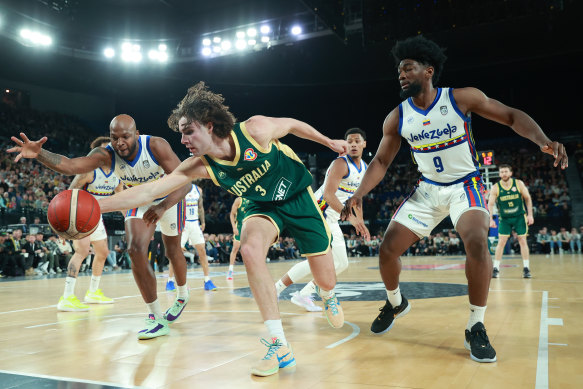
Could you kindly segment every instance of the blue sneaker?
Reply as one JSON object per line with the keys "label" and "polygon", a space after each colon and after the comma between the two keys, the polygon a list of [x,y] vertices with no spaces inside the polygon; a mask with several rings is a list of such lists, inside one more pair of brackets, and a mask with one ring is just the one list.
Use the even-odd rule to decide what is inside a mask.
{"label": "blue sneaker", "polygon": [[179,298],[177,297],[173,305],[168,309],[164,315],[164,318],[168,323],[172,323],[178,319],[185,307],[189,300],[189,296],[185,297],[187,298],[181,297]]}
{"label": "blue sneaker", "polygon": [[209,279],[208,281],[204,282],[204,289],[207,291],[216,291],[217,289],[217,288],[212,281],[212,280]]}
{"label": "blue sneaker", "polygon": [[146,328],[138,332],[138,339],[143,340],[151,339],[157,337],[167,335],[169,334],[169,329],[168,322],[164,319],[156,319],[153,314],[149,314],[146,320]]}
{"label": "blue sneaker", "polygon": [[174,281],[168,280],[166,286],[166,291],[175,291],[176,289]]}

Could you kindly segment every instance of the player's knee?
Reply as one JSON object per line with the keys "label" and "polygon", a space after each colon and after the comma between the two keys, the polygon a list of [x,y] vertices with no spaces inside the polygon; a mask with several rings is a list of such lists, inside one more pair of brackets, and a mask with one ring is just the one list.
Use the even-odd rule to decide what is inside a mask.
{"label": "player's knee", "polygon": [[464,242],[465,249],[467,254],[469,255],[478,257],[485,253],[489,253],[487,238],[480,234],[471,234]]}
{"label": "player's knee", "polygon": [[328,291],[333,290],[336,284],[336,278],[331,278],[327,277],[326,279],[315,279],[315,283],[317,284],[320,289]]}
{"label": "player's knee", "polygon": [[84,247],[80,248],[79,248],[74,251],[82,257],[82,258],[86,258],[89,254],[89,247]]}
{"label": "player's knee", "polygon": [[245,264],[250,263],[252,263],[259,260],[264,261],[264,258],[262,258],[262,254],[260,248],[257,247],[251,244],[242,244],[240,247],[240,252],[243,260]]}
{"label": "player's knee", "polygon": [[134,261],[141,258],[147,258],[147,251],[142,247],[137,246],[139,245],[131,245],[128,249],[128,253],[133,262]]}
{"label": "player's knee", "polygon": [[379,250],[379,259],[382,261],[388,261],[397,259],[401,254],[396,249],[392,244],[386,241],[385,241],[380,245]]}

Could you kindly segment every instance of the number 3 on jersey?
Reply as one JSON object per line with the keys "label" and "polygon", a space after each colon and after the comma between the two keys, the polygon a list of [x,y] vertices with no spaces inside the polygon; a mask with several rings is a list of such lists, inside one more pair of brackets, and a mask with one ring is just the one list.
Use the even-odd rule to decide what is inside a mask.
{"label": "number 3 on jersey", "polygon": [[433,158],[433,161],[436,168],[436,172],[439,173],[444,171],[444,169],[442,161],[440,157],[438,156]]}

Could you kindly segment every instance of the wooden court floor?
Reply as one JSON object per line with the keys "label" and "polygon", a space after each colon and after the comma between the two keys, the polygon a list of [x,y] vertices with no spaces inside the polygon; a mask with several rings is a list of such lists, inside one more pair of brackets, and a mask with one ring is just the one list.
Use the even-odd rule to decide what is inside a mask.
{"label": "wooden court floor", "polygon": [[[486,364],[473,363],[463,345],[463,335],[468,316],[463,257],[404,257],[401,288],[412,304],[411,313],[398,320],[392,330],[383,335],[371,335],[370,326],[385,298],[376,258],[353,258],[347,271],[340,276],[337,291],[345,313],[346,324],[338,331],[329,327],[322,313],[308,313],[288,301],[292,287],[286,290],[280,304],[286,335],[294,350],[297,367],[270,377],[261,378],[249,375],[249,366],[267,351],[258,340],[267,336],[255,303],[249,295],[244,266],[236,266],[235,281],[225,280],[226,267],[211,267],[211,276],[219,288],[215,293],[203,291],[201,269],[189,269],[190,301],[182,316],[172,327],[171,335],[147,341],[137,341],[136,334],[145,317],[145,308],[131,273],[104,273],[101,283],[103,291],[116,301],[111,305],[93,305],[87,313],[56,312],[56,304],[64,286],[64,278],[30,278],[0,282],[0,373],[26,377],[40,377],[59,384],[50,387],[100,388],[105,387],[179,388],[545,388],[583,388],[583,255],[534,256],[531,260],[532,279],[523,279],[521,258],[504,258],[500,278],[492,280],[485,325],[498,355],[498,363]],[[165,278],[158,278],[159,297],[165,310],[172,302],[175,294],[164,291]],[[274,278],[279,278],[294,262],[280,261],[267,264]],[[89,276],[81,276],[77,282],[76,295],[83,296],[89,284]],[[0,388],[11,386],[0,377]]]}

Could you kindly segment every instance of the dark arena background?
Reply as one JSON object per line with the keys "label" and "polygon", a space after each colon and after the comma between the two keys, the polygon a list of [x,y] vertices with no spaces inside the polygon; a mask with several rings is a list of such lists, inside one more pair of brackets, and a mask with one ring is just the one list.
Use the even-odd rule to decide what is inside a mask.
{"label": "dark arena background", "polygon": [[[583,318],[583,258],[580,245],[583,232],[583,137],[578,94],[583,85],[581,28],[583,2],[574,0],[213,0],[1,0],[0,5],[0,295],[0,388],[300,388],[583,388],[581,325]],[[178,133],[168,129],[167,118],[190,87],[203,80],[212,91],[221,94],[239,122],[255,115],[294,118],[308,123],[329,138],[342,139],[347,129],[357,126],[366,132],[368,143],[361,159],[370,164],[379,146],[384,118],[401,102],[397,66],[390,51],[397,41],[421,34],[446,49],[447,60],[437,87],[477,87],[489,97],[530,114],[550,139],[565,144],[569,167],[564,170],[553,166],[554,159],[510,128],[473,114],[472,130],[487,192],[499,181],[499,165],[509,164],[530,193],[534,221],[526,235],[532,278],[523,278],[522,250],[516,234],[511,235],[503,251],[499,277],[491,280],[485,324],[499,360],[483,365],[471,360],[462,339],[467,312],[466,250],[449,217],[402,255],[401,289],[411,303],[412,311],[385,335],[373,335],[369,327],[387,298],[379,270],[379,249],[390,219],[421,177],[405,139],[382,181],[363,199],[364,219],[372,238],[366,241],[349,222],[341,221],[350,267],[338,277],[336,292],[344,310],[345,326],[336,330],[329,327],[322,312],[309,312],[289,301],[311,278],[307,277],[278,296],[286,337],[293,345],[297,366],[268,377],[249,375],[249,366],[265,352],[257,337],[268,337],[250,288],[241,254],[237,255],[232,279],[227,279],[233,236],[230,214],[235,197],[207,180],[196,181],[204,200],[204,245],[216,290],[207,291],[198,251],[188,242],[185,247],[190,302],[168,336],[138,341],[135,334],[145,315],[142,297],[134,279],[122,214],[103,214],[109,253],[99,285],[114,304],[90,304],[90,309],[64,313],[57,305],[67,278],[74,243],[55,238],[46,218],[48,204],[55,195],[68,188],[74,176],[58,174],[31,158],[14,162],[12,137],[24,132],[32,141],[48,136],[44,148],[71,158],[88,155],[93,138],[109,135],[110,120],[118,114],[131,114],[140,133],[165,138],[182,161],[190,157]],[[293,149],[313,176],[314,191],[324,183],[325,172],[337,154],[317,143],[288,134],[282,141]],[[303,258],[287,229],[266,253],[274,283]],[[155,235],[147,251],[163,309],[171,305],[177,292],[167,289],[168,263],[161,240]],[[81,266],[75,289],[81,301],[95,274],[93,250]],[[491,228],[489,241],[493,260],[498,240],[497,228]]]}

